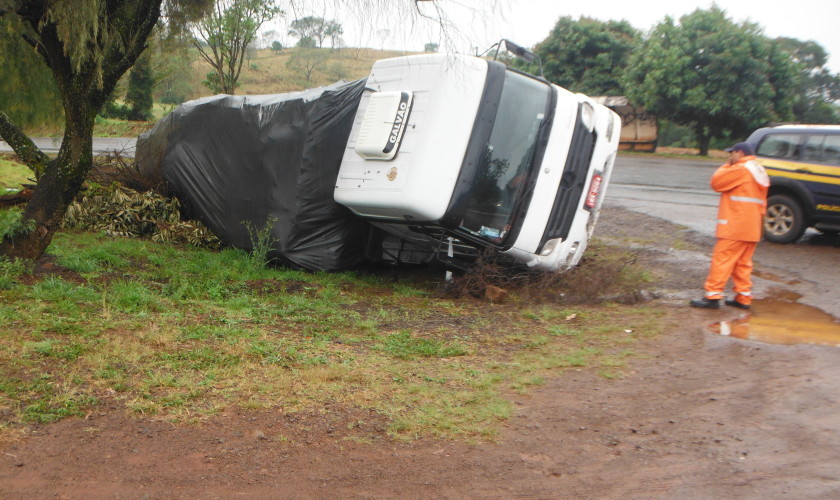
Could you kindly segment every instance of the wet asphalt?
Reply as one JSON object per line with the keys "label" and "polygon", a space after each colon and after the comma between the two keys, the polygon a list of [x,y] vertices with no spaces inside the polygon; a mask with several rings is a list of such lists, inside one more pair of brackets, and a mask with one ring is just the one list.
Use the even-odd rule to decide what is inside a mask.
{"label": "wet asphalt", "polygon": [[[711,237],[714,233],[719,195],[709,188],[709,179],[719,165],[716,161],[649,158],[633,155],[619,155],[607,192],[605,203],[664,219]],[[840,284],[837,279],[840,268],[840,237],[824,235],[810,228],[797,243],[783,245],[761,241],[755,255],[756,272],[754,276],[756,296],[778,294],[777,289],[790,290],[801,296],[798,301],[818,308],[840,319]]]}

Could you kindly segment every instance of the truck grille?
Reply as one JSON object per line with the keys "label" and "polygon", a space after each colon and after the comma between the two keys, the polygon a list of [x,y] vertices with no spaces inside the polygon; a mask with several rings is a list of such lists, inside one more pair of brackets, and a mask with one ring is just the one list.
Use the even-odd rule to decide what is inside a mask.
{"label": "truck grille", "polygon": [[540,253],[546,242],[552,239],[567,237],[585,187],[596,140],[596,133],[586,129],[581,120],[581,110],[579,106],[578,114],[569,152],[555,200],[538,249]]}

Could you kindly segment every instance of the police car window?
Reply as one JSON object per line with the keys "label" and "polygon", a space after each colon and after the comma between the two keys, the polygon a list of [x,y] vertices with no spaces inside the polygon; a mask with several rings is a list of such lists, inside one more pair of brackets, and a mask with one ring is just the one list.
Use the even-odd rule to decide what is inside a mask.
{"label": "police car window", "polygon": [[823,155],[823,143],[825,139],[825,136],[817,135],[808,136],[805,146],[803,161],[812,162],[818,162],[822,161]]}
{"label": "police car window", "polygon": [[830,135],[825,138],[823,149],[823,157],[822,162],[832,165],[840,166],[840,135]]}
{"label": "police car window", "polygon": [[799,149],[802,136],[794,134],[772,134],[765,137],[758,147],[757,152],[759,156],[774,158],[797,158],[799,154]]}

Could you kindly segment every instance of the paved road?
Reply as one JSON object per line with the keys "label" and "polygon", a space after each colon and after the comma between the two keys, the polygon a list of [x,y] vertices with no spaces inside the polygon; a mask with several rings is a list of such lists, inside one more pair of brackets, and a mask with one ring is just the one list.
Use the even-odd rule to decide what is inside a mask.
{"label": "paved road", "polygon": [[[709,236],[714,236],[718,197],[709,186],[709,179],[719,164],[715,162],[622,156],[618,160],[608,188],[605,203],[668,220]],[[814,306],[840,318],[840,293],[836,286],[836,273],[840,266],[840,238],[825,236],[810,228],[796,244],[782,245],[764,242],[759,245],[755,257],[757,274],[765,276],[764,288],[780,285],[802,295],[800,302]]]}
{"label": "paved road", "polygon": [[[119,152],[126,156],[133,156],[135,150],[136,138],[94,138],[93,143],[93,149],[95,153]],[[34,138],[32,139],[36,146],[46,153],[53,153],[58,152],[61,142],[61,136],[54,138]],[[4,141],[0,141],[0,152],[8,152],[13,150]]]}
{"label": "paved road", "polygon": [[713,235],[715,228],[716,213],[719,195],[709,188],[709,179],[718,165],[714,162],[704,161],[693,161],[635,156],[620,156],[617,160],[607,192],[606,202],[618,206],[665,219],[709,235]]}

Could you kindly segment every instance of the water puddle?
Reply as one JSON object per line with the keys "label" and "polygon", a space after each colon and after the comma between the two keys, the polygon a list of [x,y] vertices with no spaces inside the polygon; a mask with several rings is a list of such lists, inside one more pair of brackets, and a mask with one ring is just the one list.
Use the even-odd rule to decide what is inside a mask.
{"label": "water puddle", "polygon": [[751,310],[732,320],[713,323],[707,327],[711,332],[733,337],[776,344],[808,344],[840,346],[840,320],[816,308],[793,302],[775,299],[754,300]]}

